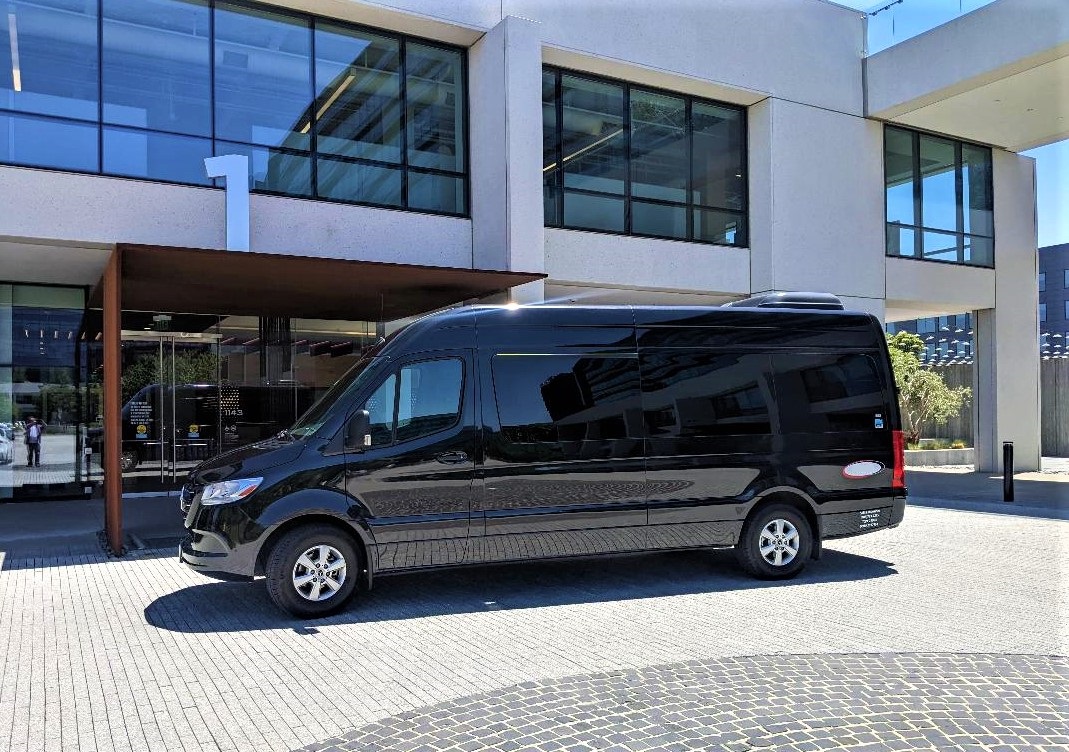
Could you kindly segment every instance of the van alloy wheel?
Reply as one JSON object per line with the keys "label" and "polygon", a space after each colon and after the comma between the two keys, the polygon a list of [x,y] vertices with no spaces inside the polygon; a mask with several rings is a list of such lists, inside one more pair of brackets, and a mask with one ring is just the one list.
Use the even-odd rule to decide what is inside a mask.
{"label": "van alloy wheel", "polygon": [[788,565],[794,560],[798,553],[800,542],[797,528],[788,521],[780,518],[769,521],[762,530],[759,540],[759,549],[762,556],[770,565],[778,567]]}
{"label": "van alloy wheel", "polygon": [[335,596],[345,582],[347,571],[346,560],[339,550],[329,545],[317,545],[306,550],[297,560],[293,567],[292,582],[295,589],[303,598],[312,601],[325,601]]}

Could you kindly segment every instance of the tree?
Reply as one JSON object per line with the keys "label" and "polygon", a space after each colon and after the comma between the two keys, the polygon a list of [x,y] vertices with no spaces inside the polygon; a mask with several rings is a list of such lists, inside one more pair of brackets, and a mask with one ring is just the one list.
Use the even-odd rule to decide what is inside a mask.
{"label": "tree", "polygon": [[925,427],[930,424],[943,425],[971,401],[972,390],[966,386],[950,388],[939,373],[921,363],[919,353],[924,351],[924,344],[920,337],[907,331],[888,336],[889,349],[895,380],[898,387],[901,410],[907,443],[914,444],[918,442]]}

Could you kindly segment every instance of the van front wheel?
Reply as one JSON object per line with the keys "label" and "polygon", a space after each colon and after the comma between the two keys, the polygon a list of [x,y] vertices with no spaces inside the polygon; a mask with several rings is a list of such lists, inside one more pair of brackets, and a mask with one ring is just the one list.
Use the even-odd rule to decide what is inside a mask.
{"label": "van front wheel", "polygon": [[812,552],[813,543],[811,528],[804,515],[794,508],[786,505],[773,505],[760,510],[748,519],[744,526],[736,550],[736,555],[740,565],[751,574],[762,579],[784,579],[794,577],[803,569]]}
{"label": "van front wheel", "polygon": [[295,529],[282,536],[272,548],[265,563],[268,593],[278,607],[298,617],[313,617],[324,616],[342,608],[352,596],[358,579],[360,564],[357,551],[351,539],[342,532],[328,525],[307,525]]}

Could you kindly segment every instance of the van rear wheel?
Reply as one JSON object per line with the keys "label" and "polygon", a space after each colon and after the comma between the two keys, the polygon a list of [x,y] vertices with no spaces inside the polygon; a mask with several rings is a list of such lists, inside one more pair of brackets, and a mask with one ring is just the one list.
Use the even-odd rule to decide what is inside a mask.
{"label": "van rear wheel", "polygon": [[265,563],[268,593],[277,606],[295,616],[304,618],[324,616],[343,608],[353,595],[359,575],[360,562],[358,553],[351,538],[335,528],[323,524],[302,526],[283,535],[272,548]]}
{"label": "van rear wheel", "polygon": [[736,555],[740,565],[749,573],[761,579],[785,579],[793,577],[801,571],[812,554],[813,542],[810,525],[802,513],[789,505],[777,504],[759,510],[746,521],[736,549]]}

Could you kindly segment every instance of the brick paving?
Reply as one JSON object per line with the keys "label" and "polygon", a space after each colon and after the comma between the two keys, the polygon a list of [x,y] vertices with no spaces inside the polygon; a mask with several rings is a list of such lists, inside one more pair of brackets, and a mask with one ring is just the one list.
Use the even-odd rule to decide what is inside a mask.
{"label": "brick paving", "polygon": [[303,748],[300,752],[381,752],[387,750],[538,750],[606,750],[610,752],[773,749],[784,752],[927,750],[1066,749],[1069,745],[1069,662],[1065,658],[947,654],[864,654],[811,656],[765,656],[691,661],[667,666],[530,682],[409,712]]}
{"label": "brick paving", "polygon": [[[117,561],[98,555],[5,558],[0,565],[0,750],[290,750],[332,739],[358,743],[367,726],[410,735],[388,749],[436,749],[410,743],[427,729],[397,726],[438,711],[454,727],[479,717],[473,703],[517,702],[520,720],[534,718],[538,707],[569,706],[569,687],[582,685],[595,703],[633,689],[647,698],[646,719],[664,725],[669,700],[705,705],[704,724],[739,722],[737,743],[759,748],[804,749],[819,711],[782,708],[787,725],[797,711],[799,723],[778,731],[721,701],[728,696],[663,690],[688,676],[720,677],[721,683],[701,682],[711,693],[745,686],[751,697],[764,697],[778,667],[794,665],[808,689],[834,700],[875,702],[897,687],[904,702],[933,702],[922,709],[886,707],[886,713],[920,713],[935,746],[969,748],[950,722],[991,751],[1007,727],[1019,737],[1004,749],[1043,749],[1064,717],[1066,700],[1047,691],[1065,678],[1065,661],[1050,657],[1069,654],[1069,523],[1061,520],[911,507],[903,527],[830,544],[825,556],[795,581],[763,584],[740,573],[727,553],[690,552],[478,567],[386,578],[343,613],[309,623],[285,617],[272,606],[261,583],[215,583],[181,567],[170,552],[141,552]],[[820,744],[839,744],[868,721],[825,713],[840,723]],[[647,735],[620,749],[669,749],[686,741]],[[819,689],[837,674],[849,685],[841,699]],[[876,745],[903,742],[873,727]],[[592,721],[558,714],[561,729]],[[470,734],[456,749],[486,749]],[[829,656],[853,661],[853,676]],[[1040,708],[1052,702],[1061,719]],[[930,661],[911,673],[909,661]]]}

